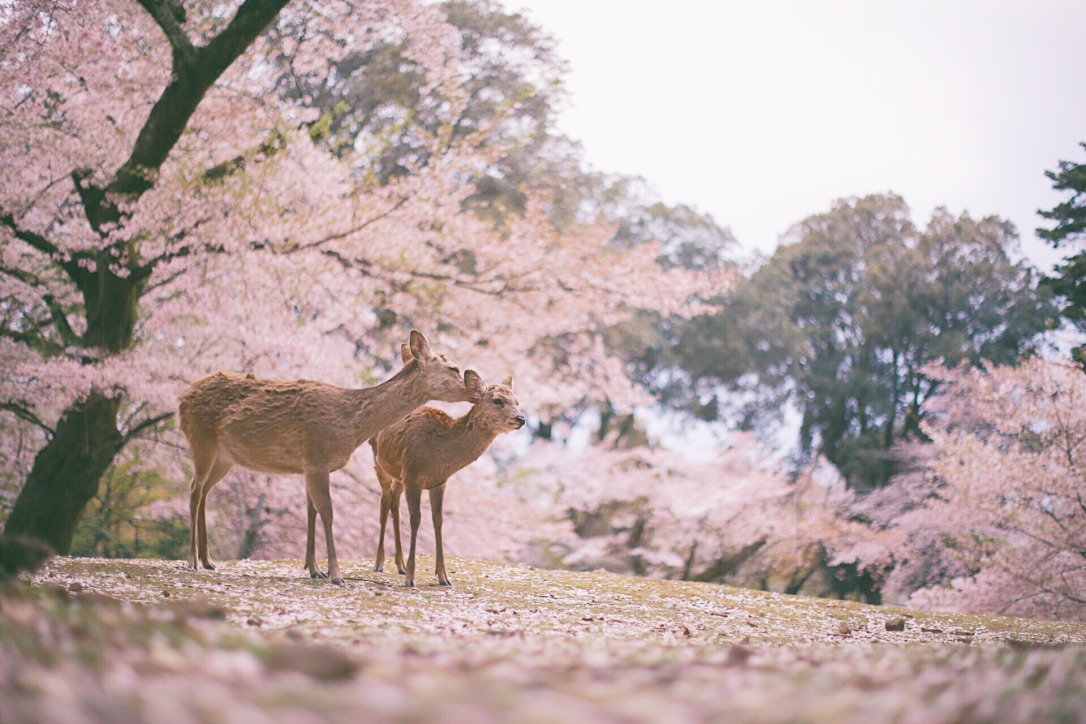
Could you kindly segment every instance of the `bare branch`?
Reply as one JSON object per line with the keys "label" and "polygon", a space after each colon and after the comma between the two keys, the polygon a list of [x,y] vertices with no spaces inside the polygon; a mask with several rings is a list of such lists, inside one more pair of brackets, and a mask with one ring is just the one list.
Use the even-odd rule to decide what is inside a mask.
{"label": "bare branch", "polygon": [[333,234],[305,244],[300,244],[287,249],[284,253],[294,253],[319,248],[330,242],[339,240],[363,230],[369,226],[389,216],[399,209],[409,200],[410,196],[405,195],[400,197],[391,207],[380,213],[347,230]]}

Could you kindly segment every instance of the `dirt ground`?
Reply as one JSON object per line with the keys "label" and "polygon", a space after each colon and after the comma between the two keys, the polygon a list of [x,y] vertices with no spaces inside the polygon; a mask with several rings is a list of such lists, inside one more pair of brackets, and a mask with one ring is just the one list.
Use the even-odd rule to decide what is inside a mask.
{"label": "dirt ground", "polygon": [[1086,720],[1086,624],[932,613],[765,593],[705,584],[649,580],[604,573],[574,573],[459,559],[447,561],[453,588],[436,586],[432,559],[421,559],[418,589],[406,589],[397,573],[373,573],[371,561],[344,561],[345,588],[309,579],[300,562],[225,562],[215,572],[188,572],[181,562],[57,558],[28,580],[6,584],[0,594],[0,722],[154,722],[473,722],[796,722],[1070,722]]}

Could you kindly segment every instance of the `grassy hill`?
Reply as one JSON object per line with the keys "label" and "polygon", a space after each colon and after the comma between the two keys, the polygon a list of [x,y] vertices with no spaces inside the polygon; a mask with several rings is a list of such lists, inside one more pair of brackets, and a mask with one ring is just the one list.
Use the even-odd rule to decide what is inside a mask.
{"label": "grassy hill", "polygon": [[7,584],[0,593],[0,722],[350,722],[379,720],[433,722],[689,722],[717,720],[771,722],[845,722],[1078,721],[1086,718],[1086,624],[929,613],[772,594],[710,585],[641,579],[603,573],[572,573],[449,558],[453,589],[437,587],[431,557],[420,560],[419,589],[405,589],[397,573],[372,573],[369,561],[344,561],[346,588],[308,579],[300,562],[227,562],[214,572],[187,573],[180,562],[56,558],[26,583]]}

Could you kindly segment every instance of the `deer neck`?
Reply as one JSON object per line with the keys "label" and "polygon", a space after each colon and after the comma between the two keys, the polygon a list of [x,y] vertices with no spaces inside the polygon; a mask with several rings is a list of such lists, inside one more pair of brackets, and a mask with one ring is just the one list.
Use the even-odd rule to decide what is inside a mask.
{"label": "deer neck", "polygon": [[475,406],[471,411],[456,420],[453,424],[452,434],[449,438],[456,441],[456,453],[458,457],[462,457],[467,459],[465,464],[475,461],[483,454],[497,436],[497,432],[481,424],[474,414]]}
{"label": "deer neck", "polygon": [[376,386],[354,390],[354,432],[359,446],[382,430],[400,420],[429,399],[427,392],[422,385],[419,373],[413,365],[404,368],[392,378]]}

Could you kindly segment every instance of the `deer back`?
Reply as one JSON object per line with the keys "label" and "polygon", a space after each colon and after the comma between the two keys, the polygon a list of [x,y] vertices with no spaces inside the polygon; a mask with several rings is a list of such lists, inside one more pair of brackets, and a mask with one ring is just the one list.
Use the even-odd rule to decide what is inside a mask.
{"label": "deer back", "polygon": [[463,401],[472,399],[458,368],[443,355],[434,353],[424,335],[412,329],[409,343],[400,347],[404,366],[393,378],[371,388],[349,389],[309,380],[285,381],[221,372],[197,380],[180,397],[181,426],[196,456],[213,456],[263,473],[299,473],[309,469],[337,470],[345,465],[355,449],[382,429],[398,421],[428,399]]}
{"label": "deer back", "polygon": [[343,466],[356,447],[353,418],[357,405],[357,391],[309,380],[286,381],[221,372],[197,380],[181,395],[179,409],[182,429],[194,449],[211,445],[230,461],[256,471],[271,473],[301,473],[307,466],[320,465],[332,470]]}

